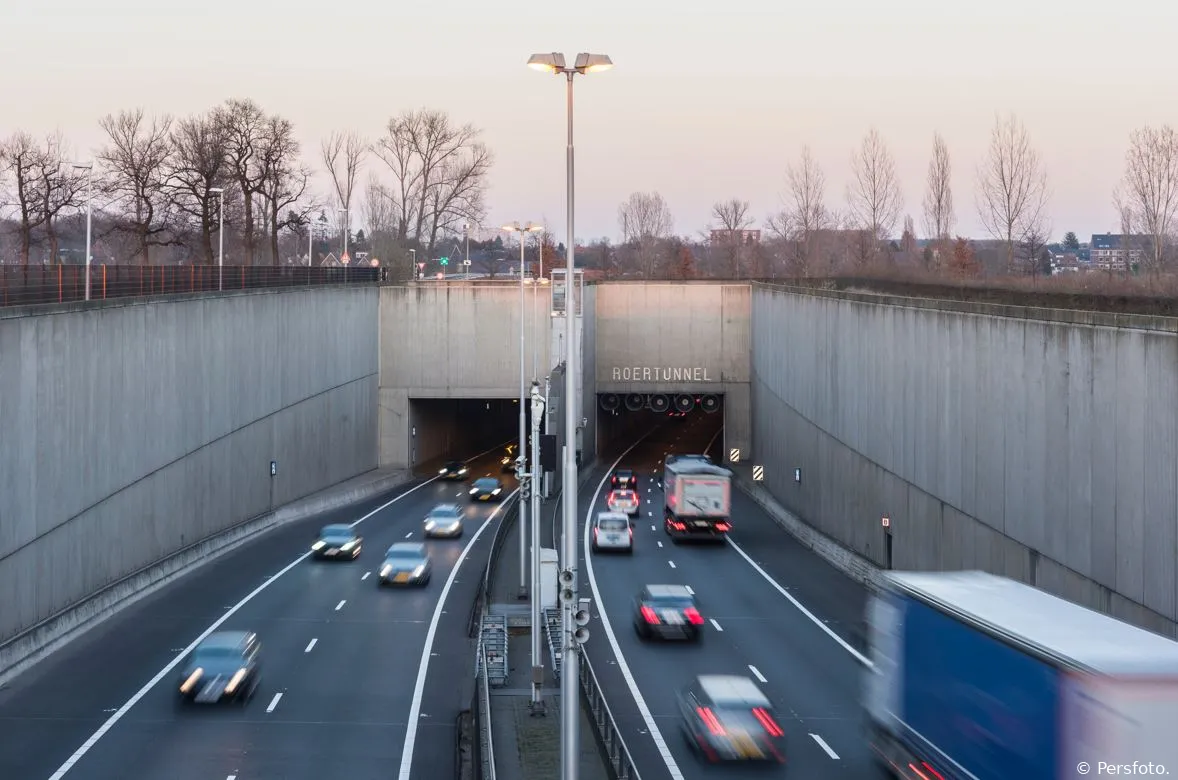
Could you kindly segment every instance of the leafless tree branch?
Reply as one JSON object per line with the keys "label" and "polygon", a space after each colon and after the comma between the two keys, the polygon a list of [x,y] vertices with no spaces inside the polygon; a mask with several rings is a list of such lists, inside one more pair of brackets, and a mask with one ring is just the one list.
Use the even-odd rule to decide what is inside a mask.
{"label": "leafless tree branch", "polygon": [[978,213],[984,225],[994,238],[1003,241],[1007,248],[1007,270],[1013,270],[1015,263],[1015,244],[1031,231],[1040,230],[1045,216],[1048,198],[1046,174],[1038,154],[1032,147],[1026,129],[1013,114],[1005,118],[997,117],[992,131],[988,154],[978,173]]}
{"label": "leafless tree branch", "polygon": [[849,209],[856,219],[860,228],[866,230],[876,242],[886,240],[892,235],[903,205],[903,201],[893,159],[877,129],[872,128],[864,138],[859,150],[852,155],[852,167],[854,180],[847,193]]}
{"label": "leafless tree branch", "polygon": [[950,240],[955,220],[955,212],[951,182],[952,171],[949,150],[942,136],[938,132],[934,137],[932,157],[929,164],[926,181],[926,191],[923,203],[923,207],[926,236],[934,241],[945,242]]}
{"label": "leafless tree branch", "polygon": [[1134,131],[1131,136],[1120,193],[1122,212],[1126,207],[1130,212],[1133,220],[1149,235],[1150,241],[1151,264],[1155,272],[1162,267],[1167,243],[1178,207],[1178,136],[1170,125],[1158,127],[1145,127]]}

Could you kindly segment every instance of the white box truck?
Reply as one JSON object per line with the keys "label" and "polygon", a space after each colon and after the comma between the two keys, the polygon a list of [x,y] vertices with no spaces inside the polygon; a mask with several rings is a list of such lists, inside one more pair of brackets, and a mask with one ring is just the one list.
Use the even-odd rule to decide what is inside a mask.
{"label": "white box truck", "polygon": [[664,497],[664,529],[675,544],[685,539],[702,539],[723,542],[732,526],[730,514],[731,504],[731,471],[715,465],[704,455],[669,455],[664,465],[663,482]]}
{"label": "white box truck", "polygon": [[914,779],[969,778],[976,780],[1076,780],[1086,775],[1178,774],[1178,740],[1173,736],[1178,719],[1178,643],[1013,580],[978,571],[883,574],[881,592],[868,603],[871,668],[867,673],[865,703],[870,743],[878,760],[893,777]]}

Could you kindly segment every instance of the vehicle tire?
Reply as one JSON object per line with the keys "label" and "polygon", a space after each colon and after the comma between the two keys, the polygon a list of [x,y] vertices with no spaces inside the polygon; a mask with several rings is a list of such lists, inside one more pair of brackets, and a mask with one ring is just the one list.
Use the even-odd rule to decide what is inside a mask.
{"label": "vehicle tire", "polygon": [[428,574],[425,578],[422,583],[422,587],[424,587],[428,586],[431,580],[432,576],[432,574]]}
{"label": "vehicle tire", "polygon": [[632,544],[626,551],[628,556],[629,554],[631,557],[634,553],[634,548]]}

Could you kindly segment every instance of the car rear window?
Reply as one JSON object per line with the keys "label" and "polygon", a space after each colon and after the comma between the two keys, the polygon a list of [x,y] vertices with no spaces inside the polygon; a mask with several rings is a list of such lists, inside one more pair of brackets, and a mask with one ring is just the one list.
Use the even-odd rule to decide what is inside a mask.
{"label": "car rear window", "polygon": [[659,608],[685,609],[694,605],[693,600],[687,596],[663,596],[661,597],[648,598],[647,601],[653,606]]}
{"label": "car rear window", "polygon": [[610,531],[626,530],[628,527],[628,522],[620,518],[603,518],[598,520],[598,527],[603,530]]}
{"label": "car rear window", "polygon": [[613,495],[614,501],[624,501],[629,502],[635,500],[636,497],[633,491],[616,491]]}

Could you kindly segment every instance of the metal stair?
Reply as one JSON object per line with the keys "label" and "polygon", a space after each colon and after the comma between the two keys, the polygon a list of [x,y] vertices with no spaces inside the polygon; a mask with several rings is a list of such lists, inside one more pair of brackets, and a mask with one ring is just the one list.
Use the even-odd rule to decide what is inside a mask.
{"label": "metal stair", "polygon": [[479,655],[479,662],[485,664],[485,671],[489,684],[493,687],[501,687],[506,683],[508,672],[508,642],[507,619],[504,615],[483,615],[481,623],[480,640],[482,651]]}
{"label": "metal stair", "polygon": [[552,674],[556,679],[560,679],[562,651],[561,653],[562,619],[560,608],[545,608],[544,613],[544,627],[550,652]]}

